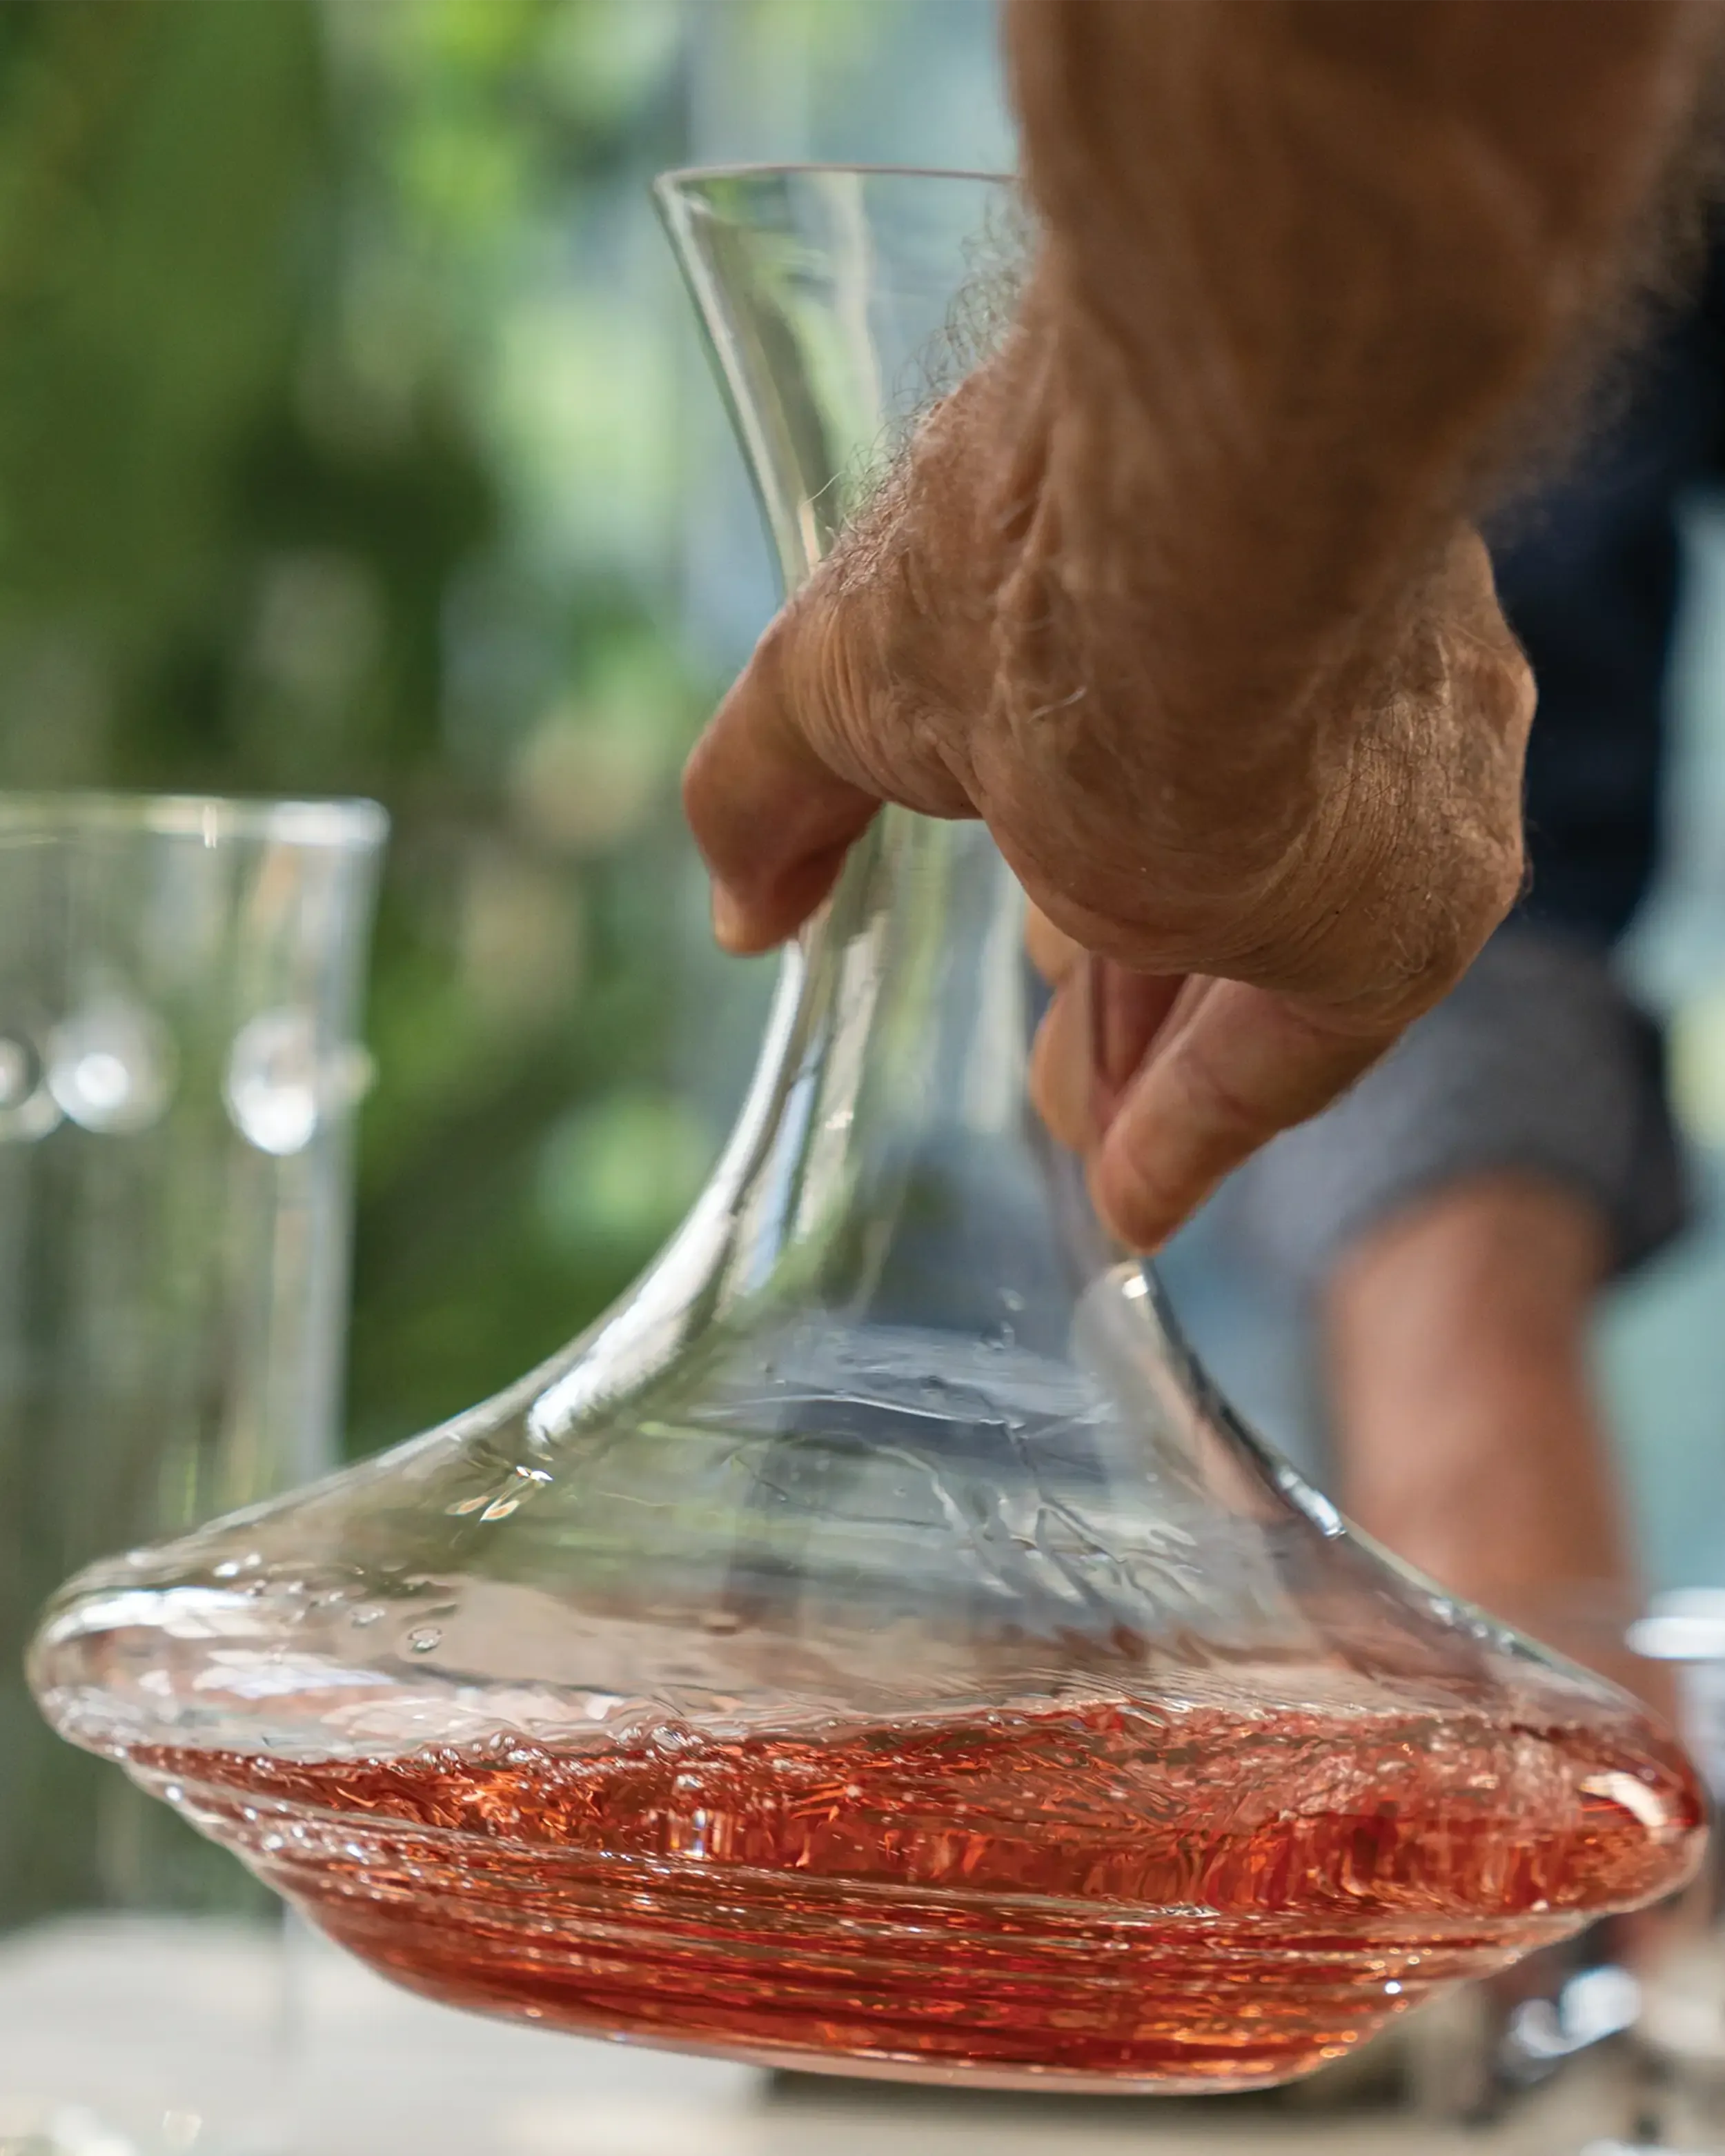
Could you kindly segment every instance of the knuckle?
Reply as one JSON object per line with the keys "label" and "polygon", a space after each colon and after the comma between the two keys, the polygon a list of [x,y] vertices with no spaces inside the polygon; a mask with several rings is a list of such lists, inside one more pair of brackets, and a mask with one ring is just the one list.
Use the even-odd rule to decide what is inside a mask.
{"label": "knuckle", "polygon": [[1483,896],[1488,929],[1496,927],[1512,906],[1526,886],[1527,867],[1525,843],[1519,828],[1499,840],[1483,879]]}
{"label": "knuckle", "polygon": [[723,754],[718,744],[715,726],[710,725],[696,743],[685,761],[680,778],[680,798],[685,817],[702,850],[720,838],[718,810],[722,808],[726,783]]}
{"label": "knuckle", "polygon": [[1449,957],[1457,973],[1470,963],[1479,947],[1511,909],[1524,886],[1526,851],[1519,818],[1507,828],[1486,828],[1476,832],[1463,853],[1455,880],[1455,903],[1445,912],[1450,929]]}
{"label": "knuckle", "polygon": [[1488,741],[1519,751],[1531,726],[1537,701],[1537,685],[1531,663],[1496,605],[1487,634],[1476,628],[1451,637],[1451,673],[1448,692],[1472,726],[1482,728]]}
{"label": "knuckle", "polygon": [[1518,643],[1513,644],[1508,666],[1513,721],[1521,733],[1525,734],[1531,726],[1537,704],[1537,683],[1532,666]]}

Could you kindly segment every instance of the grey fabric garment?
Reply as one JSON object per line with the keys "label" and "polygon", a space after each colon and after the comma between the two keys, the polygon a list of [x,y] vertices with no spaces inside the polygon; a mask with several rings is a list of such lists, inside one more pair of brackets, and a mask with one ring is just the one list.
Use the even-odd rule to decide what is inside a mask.
{"label": "grey fabric garment", "polygon": [[1674,1236],[1686,1218],[1682,1156],[1667,1105],[1661,1033],[1614,978],[1604,952],[1578,939],[1514,921],[1498,932],[1458,987],[1342,1101],[1316,1120],[1280,1137],[1232,1178],[1218,1198],[1218,1226],[1273,1274],[1302,1293],[1317,1287],[1352,1241],[1413,1200],[1478,1173],[1508,1168],[1545,1176],[1593,1199],[1610,1226],[1615,1270],[1630,1268]]}

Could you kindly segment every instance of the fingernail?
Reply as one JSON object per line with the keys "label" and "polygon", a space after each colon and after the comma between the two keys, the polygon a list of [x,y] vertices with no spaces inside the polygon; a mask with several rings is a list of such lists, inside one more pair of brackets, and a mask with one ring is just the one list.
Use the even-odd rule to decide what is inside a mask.
{"label": "fingernail", "polygon": [[1122,1249],[1146,1260],[1156,1256],[1168,1240],[1172,1230],[1159,1227],[1147,1235],[1142,1232],[1128,1235],[1119,1224],[1108,1201],[1106,1168],[1099,1154],[1091,1155],[1086,1171],[1086,1185],[1091,1204],[1106,1234]]}
{"label": "fingernail", "polygon": [[711,912],[712,932],[716,942],[721,948],[734,954],[747,955],[752,948],[745,910],[725,886],[715,881],[711,891]]}

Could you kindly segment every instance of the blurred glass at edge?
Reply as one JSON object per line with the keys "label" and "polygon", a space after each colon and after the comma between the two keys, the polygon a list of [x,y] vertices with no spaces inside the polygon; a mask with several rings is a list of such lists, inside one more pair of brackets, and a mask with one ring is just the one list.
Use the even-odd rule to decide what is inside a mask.
{"label": "blurred glass at edge", "polygon": [[38,1719],[19,1661],[36,1607],[73,1568],[306,1480],[333,1457],[346,1320],[352,1115],[368,1075],[356,1031],[382,813],[367,801],[255,802],[74,794],[0,798],[0,2150],[23,2156],[140,2156],[189,2148],[227,2156],[273,2148],[291,2023],[280,1912],[237,1866],[107,1766],[59,1744]]}

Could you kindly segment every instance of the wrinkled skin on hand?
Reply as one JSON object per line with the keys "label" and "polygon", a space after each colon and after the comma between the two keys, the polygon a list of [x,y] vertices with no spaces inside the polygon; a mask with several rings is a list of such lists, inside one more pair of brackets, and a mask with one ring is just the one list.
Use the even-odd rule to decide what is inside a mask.
{"label": "wrinkled skin on hand", "polygon": [[690,762],[685,802],[714,876],[715,931],[734,950],[768,948],[807,917],[880,803],[986,821],[1039,913],[1038,945],[1061,984],[1035,1058],[1038,1095],[1056,1132],[1086,1149],[1099,1209],[1127,1242],[1152,1249],[1257,1144],[1327,1104],[1454,983],[1512,901],[1522,875],[1519,791],[1532,690],[1466,515],[1516,424],[1633,279],[1644,212],[1684,126],[1716,18],[1683,0],[1559,0],[1535,9],[1450,0],[1007,0],[1008,44],[1040,244],[1001,349],[930,414],[873,508],[773,624]]}
{"label": "wrinkled skin on hand", "polygon": [[[1036,1095],[1057,1137],[1090,1152],[1096,1203],[1124,1240],[1154,1248],[1226,1171],[1277,1130],[1321,1108],[1453,983],[1512,901],[1522,875],[1520,782],[1533,697],[1529,672],[1497,609],[1483,545],[1459,527],[1416,587],[1310,669],[1293,724],[1243,737],[1204,718],[1204,684],[1173,681],[1143,591],[1111,588],[1112,562],[1144,552],[1134,532],[1108,528],[1106,490],[1095,492],[1090,526],[1076,530],[1042,490],[1022,377],[1034,359],[1014,348],[932,414],[881,501],[775,622],[689,765],[687,810],[719,880],[716,924],[732,948],[764,949],[793,931],[829,887],[846,848],[884,799],[933,815],[983,817],[1042,919],[1034,945],[1060,988],[1034,1057]],[[1110,447],[1120,457],[1133,409],[1125,403]]]}

